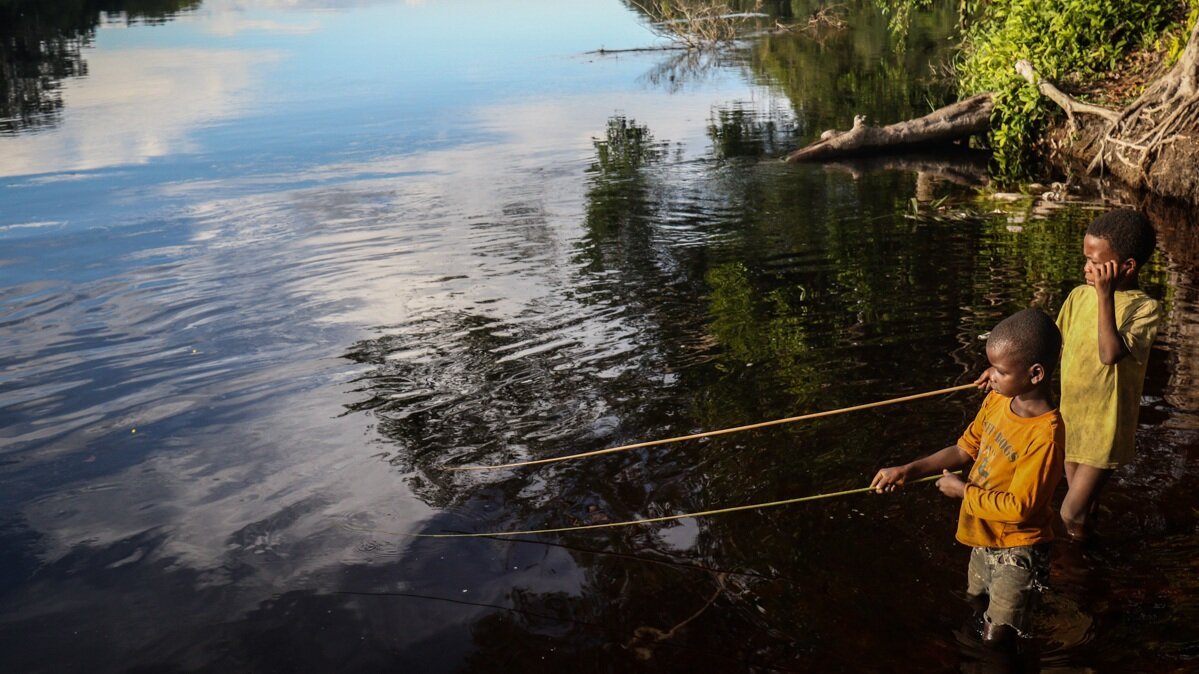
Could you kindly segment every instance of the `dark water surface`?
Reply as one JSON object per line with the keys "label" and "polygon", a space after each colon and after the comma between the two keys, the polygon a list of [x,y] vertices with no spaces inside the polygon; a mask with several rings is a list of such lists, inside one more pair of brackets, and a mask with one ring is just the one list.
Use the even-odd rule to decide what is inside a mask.
{"label": "dark water surface", "polygon": [[[952,94],[930,74],[952,56],[953,4],[916,17],[900,46],[870,2],[849,2],[847,32],[764,36],[717,55],[588,52],[660,44],[641,13],[616,1],[258,0],[0,2],[0,651],[0,672],[239,671],[1007,671],[978,647],[964,600],[966,549],[953,541],[956,506],[929,486],[700,519],[507,540],[408,538],[407,533],[532,529],[667,515],[863,487],[877,468],[952,444],[980,401],[974,392],[540,468],[452,474],[442,464],[493,463],[553,456],[881,400],[970,381],[985,365],[980,333],[1032,301],[1053,312],[1081,277],[1081,230],[1105,205],[1100,197],[1003,201],[978,196],[980,166],[973,157],[823,167],[783,165],[778,156],[861,112],[883,122],[922,113]],[[1170,318],[1152,353],[1136,462],[1118,472],[1106,496],[1101,540],[1088,550],[1059,546],[1036,637],[1018,665],[1047,672],[1176,672],[1199,666],[1198,468],[1199,223],[1186,210],[1151,207],[1163,240],[1142,284],[1165,302]],[[767,4],[782,19],[806,18],[816,3]]]}

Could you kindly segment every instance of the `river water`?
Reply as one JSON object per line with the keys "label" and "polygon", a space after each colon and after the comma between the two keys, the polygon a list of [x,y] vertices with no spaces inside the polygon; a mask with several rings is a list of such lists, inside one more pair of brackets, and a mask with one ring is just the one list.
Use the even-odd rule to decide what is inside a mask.
{"label": "river water", "polygon": [[[1197,223],[1185,209],[1150,206],[1162,240],[1142,283],[1170,312],[1150,359],[1136,459],[1108,487],[1099,541],[1086,548],[1060,545],[1034,637],[1014,662],[981,650],[964,597],[967,550],[953,541],[956,505],[928,487],[634,527],[498,539],[415,539],[407,534],[535,529],[670,515],[863,487],[877,468],[952,444],[980,401],[973,391],[795,424],[533,468],[452,473],[443,466],[542,458],[882,400],[971,381],[985,365],[981,336],[1004,315],[1033,303],[1053,312],[1081,277],[1081,233],[1092,216],[1123,198],[1073,178],[1012,200],[981,197],[985,163],[963,155],[829,166],[787,165],[778,157],[860,113],[882,123],[921,114],[953,96],[934,74],[952,58],[953,2],[915,16],[901,40],[871,2],[843,5],[848,29],[766,34],[714,54],[621,50],[666,44],[641,10],[614,0],[178,0],[0,1],[0,557],[0,669],[7,672],[458,671],[1187,671],[1199,656],[1199,500],[1193,493],[1199,447],[1196,338],[1199,315]],[[765,6],[773,18],[803,22],[817,5],[798,1]]]}

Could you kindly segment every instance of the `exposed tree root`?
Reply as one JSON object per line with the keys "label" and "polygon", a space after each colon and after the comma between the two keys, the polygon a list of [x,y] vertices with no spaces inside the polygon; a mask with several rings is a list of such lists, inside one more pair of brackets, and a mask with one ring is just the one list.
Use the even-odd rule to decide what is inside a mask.
{"label": "exposed tree root", "polygon": [[1178,196],[1170,186],[1161,184],[1172,171],[1154,171],[1154,166],[1170,146],[1181,140],[1193,145],[1199,142],[1199,21],[1192,29],[1188,44],[1178,62],[1167,74],[1150,85],[1139,98],[1126,108],[1099,139],[1097,150],[1088,168],[1091,172],[1109,170],[1131,185]]}

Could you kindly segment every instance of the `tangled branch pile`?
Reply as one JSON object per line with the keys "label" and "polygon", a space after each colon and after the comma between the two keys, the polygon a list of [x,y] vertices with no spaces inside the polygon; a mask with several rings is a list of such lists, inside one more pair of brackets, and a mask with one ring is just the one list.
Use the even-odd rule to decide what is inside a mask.
{"label": "tangled branch pile", "polygon": [[1123,169],[1115,169],[1116,174],[1132,173],[1126,181],[1139,186],[1151,186],[1150,168],[1166,147],[1180,140],[1195,142],[1199,141],[1199,21],[1192,28],[1190,39],[1181,57],[1170,72],[1150,85],[1135,102],[1126,108],[1100,139],[1097,152],[1091,164],[1091,169],[1116,168],[1114,164],[1122,165]]}
{"label": "tangled branch pile", "polygon": [[762,17],[758,12],[763,0],[757,0],[749,11],[737,13],[727,3],[696,0],[629,0],[633,4],[653,19],[653,29],[661,35],[690,49],[708,48],[730,44],[739,37],[747,24]]}

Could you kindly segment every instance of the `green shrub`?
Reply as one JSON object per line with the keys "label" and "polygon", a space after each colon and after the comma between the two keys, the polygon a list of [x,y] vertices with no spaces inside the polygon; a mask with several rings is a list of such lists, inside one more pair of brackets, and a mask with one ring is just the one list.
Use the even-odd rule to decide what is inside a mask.
{"label": "green shrub", "polygon": [[1171,26],[1181,22],[1196,0],[995,0],[981,4],[974,0],[963,0],[963,16],[968,18],[961,57],[957,65],[961,97],[984,91],[995,92],[990,141],[999,175],[1013,179],[1025,174],[1033,143],[1051,111],[1052,104],[1042,99],[1034,87],[1013,71],[1015,62],[1027,58],[1041,75],[1067,89],[1117,67],[1121,59],[1135,49],[1154,45]]}
{"label": "green shrub", "polygon": [[1167,63],[1171,65],[1175,63],[1183,52],[1190,37],[1191,29],[1199,19],[1199,0],[1189,0],[1186,18],[1182,23],[1166,33],[1156,46],[1161,51],[1165,53]]}

